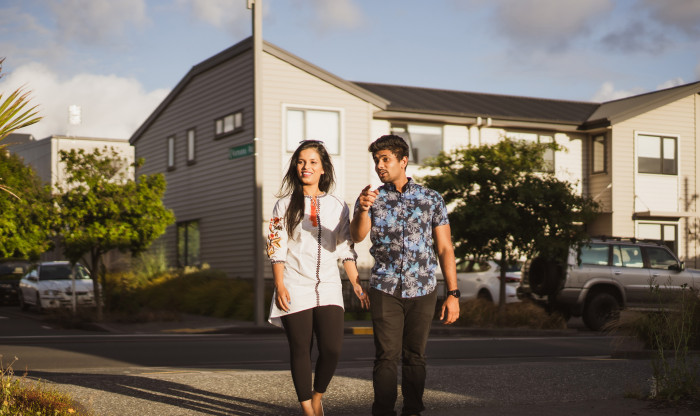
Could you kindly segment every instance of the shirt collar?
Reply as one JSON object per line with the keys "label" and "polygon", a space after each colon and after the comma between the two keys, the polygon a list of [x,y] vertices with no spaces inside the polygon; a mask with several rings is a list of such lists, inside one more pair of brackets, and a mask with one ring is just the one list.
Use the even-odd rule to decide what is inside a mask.
{"label": "shirt collar", "polygon": [[[416,185],[412,178],[411,177],[407,177],[408,180],[404,187],[404,192],[408,192],[412,190],[412,188]],[[387,190],[390,191],[398,192],[394,183],[386,183],[385,185]]]}

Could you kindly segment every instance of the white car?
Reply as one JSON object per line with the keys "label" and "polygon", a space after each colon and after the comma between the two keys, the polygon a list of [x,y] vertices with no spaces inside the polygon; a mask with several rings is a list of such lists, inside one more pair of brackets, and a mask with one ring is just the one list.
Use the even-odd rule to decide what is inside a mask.
{"label": "white car", "polygon": [[[19,285],[19,301],[22,309],[28,309],[29,305],[34,306],[37,310],[63,308],[70,308],[72,304],[73,284],[76,292],[76,305],[80,307],[95,306],[95,300],[93,282],[87,269],[78,262],[73,269],[68,261],[57,261],[55,262],[41,262],[33,265],[21,279]],[[74,276],[74,282],[70,277]]]}
{"label": "white car", "polygon": [[[484,299],[499,304],[500,268],[495,260],[483,260],[479,261],[471,260],[465,260],[457,263],[457,281],[462,300],[478,299]],[[505,289],[506,303],[518,302],[520,301],[516,295],[516,290],[520,282],[521,276],[521,269],[523,262],[519,261],[506,270],[506,285]]]}

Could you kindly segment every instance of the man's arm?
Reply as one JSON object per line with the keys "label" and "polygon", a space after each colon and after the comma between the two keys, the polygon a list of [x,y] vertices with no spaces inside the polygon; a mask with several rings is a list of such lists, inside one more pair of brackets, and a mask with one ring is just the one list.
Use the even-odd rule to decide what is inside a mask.
{"label": "man's arm", "polygon": [[359,203],[350,224],[350,231],[353,242],[358,243],[364,240],[371,228],[371,221],[368,212],[378,194],[378,190],[370,190],[371,186],[367,185],[362,191],[359,197],[358,196]]}
{"label": "man's arm", "polygon": [[[440,266],[443,274],[448,291],[457,290],[456,262],[451,237],[451,230],[449,224],[434,227],[433,234],[435,239]],[[459,299],[453,296],[447,295],[442,306],[442,310],[440,319],[444,320],[444,324],[450,324],[456,321],[459,317]]]}

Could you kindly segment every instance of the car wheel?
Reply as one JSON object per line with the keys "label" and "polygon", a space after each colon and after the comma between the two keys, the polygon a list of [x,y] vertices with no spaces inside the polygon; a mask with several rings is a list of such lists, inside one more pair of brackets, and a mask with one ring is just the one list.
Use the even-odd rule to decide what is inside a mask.
{"label": "car wheel", "polygon": [[477,298],[478,299],[479,299],[490,302],[493,302],[493,299],[489,291],[485,290],[482,290],[478,293]]}
{"label": "car wheel", "polygon": [[36,295],[36,303],[35,305],[36,309],[39,313],[43,312],[43,308],[41,302],[40,296],[38,292]]}
{"label": "car wheel", "polygon": [[587,301],[583,313],[583,320],[586,326],[592,330],[598,331],[604,328],[607,323],[619,319],[620,305],[616,297],[609,293],[605,292],[599,292],[592,295]]}
{"label": "car wheel", "polygon": [[19,299],[20,310],[26,311],[29,307],[29,306],[25,301],[22,293],[20,292],[18,297]]}

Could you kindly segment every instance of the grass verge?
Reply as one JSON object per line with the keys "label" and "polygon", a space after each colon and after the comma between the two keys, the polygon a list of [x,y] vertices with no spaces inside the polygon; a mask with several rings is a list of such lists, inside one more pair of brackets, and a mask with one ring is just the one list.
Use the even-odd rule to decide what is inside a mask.
{"label": "grass verge", "polygon": [[16,377],[11,365],[17,360],[17,358],[5,367],[2,362],[2,356],[0,356],[0,416],[35,415],[68,416],[90,416],[91,414],[65,394],[60,393],[39,381],[28,380],[26,376]]}

